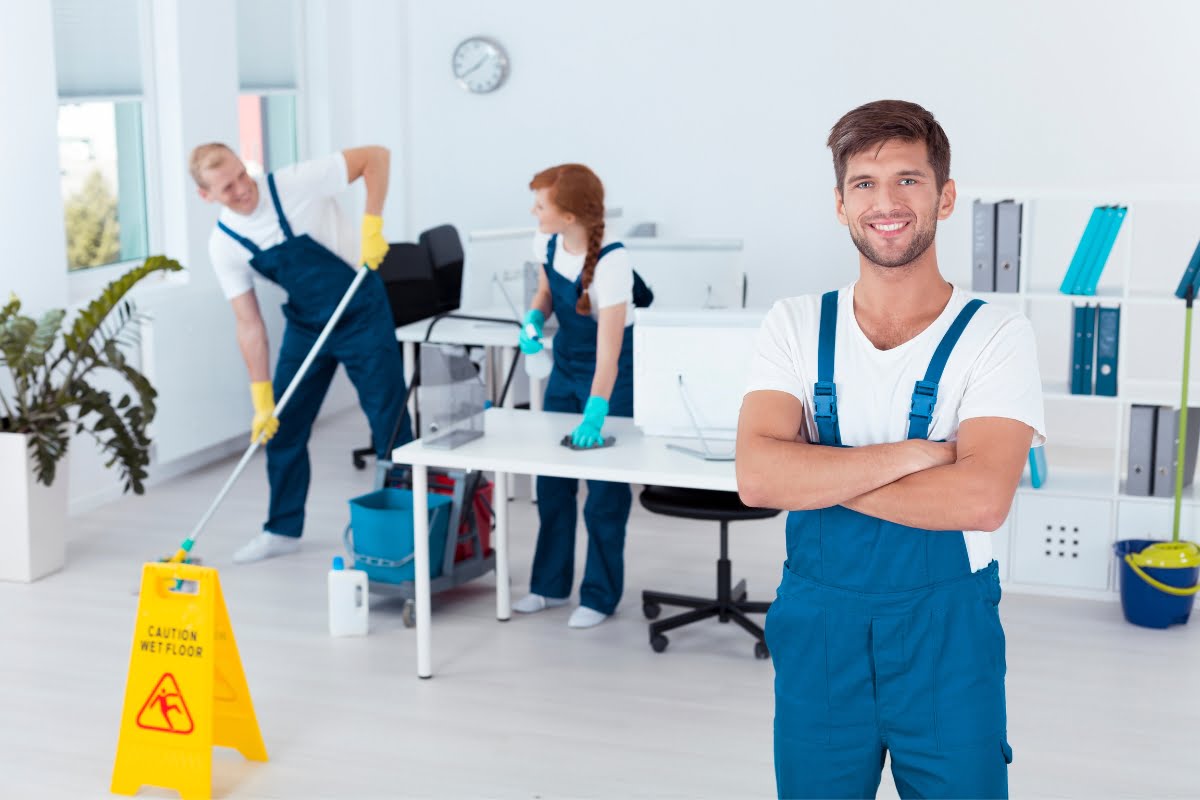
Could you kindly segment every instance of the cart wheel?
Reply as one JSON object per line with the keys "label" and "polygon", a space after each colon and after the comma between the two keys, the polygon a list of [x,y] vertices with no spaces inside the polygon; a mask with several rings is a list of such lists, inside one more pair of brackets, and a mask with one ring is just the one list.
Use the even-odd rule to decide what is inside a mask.
{"label": "cart wheel", "polygon": [[661,634],[656,634],[651,637],[651,646],[654,651],[661,654],[667,648],[669,641],[665,635]]}
{"label": "cart wheel", "polygon": [[406,600],[402,608],[401,616],[403,624],[407,628],[411,628],[415,626],[415,604],[413,600]]}
{"label": "cart wheel", "polygon": [[643,604],[643,610],[644,616],[648,619],[655,619],[661,614],[661,607],[658,603],[647,602]]}
{"label": "cart wheel", "polygon": [[355,454],[352,455],[353,460],[353,464],[356,469],[360,471],[366,469],[366,461],[362,456]]}
{"label": "cart wheel", "polygon": [[757,659],[767,659],[771,656],[769,650],[766,644],[762,641],[756,641],[754,648],[754,654]]}

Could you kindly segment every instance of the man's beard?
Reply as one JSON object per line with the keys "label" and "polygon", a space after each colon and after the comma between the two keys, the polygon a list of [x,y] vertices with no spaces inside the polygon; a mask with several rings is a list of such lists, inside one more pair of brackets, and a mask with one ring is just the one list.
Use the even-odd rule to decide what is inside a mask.
{"label": "man's beard", "polygon": [[907,266],[924,254],[935,241],[937,221],[935,218],[927,228],[919,228],[915,230],[910,244],[904,252],[890,259],[886,259],[882,254],[872,247],[867,238],[868,234],[856,235],[854,228],[850,228],[851,239],[862,255],[866,257],[870,262],[880,267],[893,268]]}

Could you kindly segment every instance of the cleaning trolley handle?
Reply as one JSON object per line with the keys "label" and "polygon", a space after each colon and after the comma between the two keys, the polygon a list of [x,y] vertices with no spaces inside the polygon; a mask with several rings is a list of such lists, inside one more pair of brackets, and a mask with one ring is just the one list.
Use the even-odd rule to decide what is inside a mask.
{"label": "cleaning trolley handle", "polygon": [[[364,264],[359,270],[290,383],[276,404],[273,415],[277,420],[325,342],[337,324],[362,282],[369,273],[369,268]],[[183,562],[193,547],[199,534],[205,527],[261,444],[262,436],[251,443],[212,503],[170,560],[172,562]]]}

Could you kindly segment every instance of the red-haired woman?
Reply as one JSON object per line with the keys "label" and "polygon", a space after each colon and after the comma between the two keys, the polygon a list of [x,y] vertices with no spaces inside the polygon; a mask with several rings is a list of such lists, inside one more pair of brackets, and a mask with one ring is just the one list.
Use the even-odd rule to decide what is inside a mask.
{"label": "red-haired woman", "polygon": [[[520,339],[521,350],[529,356],[542,350],[540,339],[546,317],[556,313],[559,327],[553,342],[553,367],[545,393],[544,410],[584,414],[571,437],[576,448],[602,446],[606,416],[633,416],[633,307],[649,305],[652,296],[634,273],[622,244],[605,239],[603,184],[591,170],[581,164],[564,164],[539,172],[530,183],[539,230],[534,242],[535,255],[544,265]],[[624,539],[633,496],[628,484],[589,480],[584,516],[590,540],[578,607],[567,622],[573,628],[594,627],[614,612],[622,594]],[[578,481],[571,479],[538,477],[537,489],[540,526],[531,575],[531,593],[514,604],[515,611],[530,613],[567,603],[573,584]]]}

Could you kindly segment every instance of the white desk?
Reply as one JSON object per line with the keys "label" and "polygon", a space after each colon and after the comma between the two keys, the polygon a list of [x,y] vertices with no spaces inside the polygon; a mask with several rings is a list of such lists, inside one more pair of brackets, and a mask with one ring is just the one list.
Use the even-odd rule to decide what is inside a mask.
{"label": "white desk", "polygon": [[580,415],[493,408],[484,413],[485,436],[451,451],[425,447],[420,439],[393,450],[393,462],[413,464],[415,597],[418,677],[427,678],[432,676],[428,507],[428,467],[494,471],[496,487],[494,491],[495,524],[493,545],[496,553],[497,617],[503,622],[511,617],[508,554],[508,504],[506,487],[508,474],[528,474],[704,489],[736,491],[736,481],[733,462],[709,462],[665,448],[670,439],[644,437],[629,418],[607,418],[603,433],[616,436],[616,445],[596,451],[573,451],[558,444],[579,423]]}

